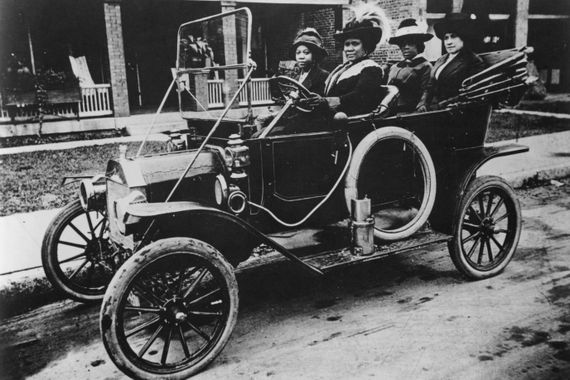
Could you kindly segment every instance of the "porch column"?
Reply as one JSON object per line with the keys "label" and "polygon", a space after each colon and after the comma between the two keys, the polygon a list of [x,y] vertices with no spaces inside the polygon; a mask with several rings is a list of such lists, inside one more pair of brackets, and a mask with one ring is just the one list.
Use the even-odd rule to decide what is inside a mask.
{"label": "porch column", "polygon": [[515,47],[527,46],[528,41],[528,30],[529,8],[529,0],[517,0],[516,7],[514,34]]}
{"label": "porch column", "polygon": [[121,12],[121,0],[104,0],[104,10],[110,71],[111,87],[114,111],[114,116],[130,116],[128,97],[127,80],[125,58],[123,43],[123,38]]}

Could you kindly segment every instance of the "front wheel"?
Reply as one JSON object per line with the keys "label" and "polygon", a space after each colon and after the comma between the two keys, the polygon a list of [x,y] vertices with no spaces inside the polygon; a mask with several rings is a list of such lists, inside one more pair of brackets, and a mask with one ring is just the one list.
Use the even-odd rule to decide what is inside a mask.
{"label": "front wheel", "polygon": [[84,211],[78,199],[66,205],[56,216],[47,230],[42,243],[41,254],[43,267],[47,277],[54,287],[72,299],[82,302],[89,302],[100,301],[103,297],[106,287],[120,262],[119,251],[113,248],[109,240],[107,218],[104,212],[98,211]]}
{"label": "front wheel", "polygon": [[131,257],[112,280],[105,295],[101,310],[101,333],[106,350],[117,367],[131,377],[145,379],[167,378],[172,379],[185,379],[200,371],[218,355],[228,341],[237,319],[238,307],[238,287],[232,267],[217,250],[203,242],[187,238],[168,238],[151,244]]}
{"label": "front wheel", "polygon": [[457,269],[466,276],[472,279],[483,279],[491,277],[501,272],[508,264],[512,258],[519,241],[521,229],[521,213],[519,203],[511,186],[502,178],[494,176],[484,176],[475,179],[468,187],[457,210],[453,227],[455,235],[448,245],[452,260]]}

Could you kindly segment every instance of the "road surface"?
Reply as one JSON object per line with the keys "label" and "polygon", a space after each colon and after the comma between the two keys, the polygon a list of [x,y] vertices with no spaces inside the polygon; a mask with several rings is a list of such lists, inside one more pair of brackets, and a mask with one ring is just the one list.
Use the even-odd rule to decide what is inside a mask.
{"label": "road surface", "polygon": [[[241,306],[238,322],[229,343],[221,354],[197,379],[527,379],[570,379],[570,181],[566,179],[564,187],[552,185],[518,192],[523,210],[523,234],[515,257],[504,273],[494,278],[476,282],[465,280],[454,268],[443,244],[427,251],[392,257],[379,262],[354,268],[330,278],[314,278],[287,262],[242,273],[239,277]],[[51,304],[4,321],[0,329],[2,370],[0,379],[126,379],[113,364],[104,350],[98,331],[98,306],[64,301]]]}

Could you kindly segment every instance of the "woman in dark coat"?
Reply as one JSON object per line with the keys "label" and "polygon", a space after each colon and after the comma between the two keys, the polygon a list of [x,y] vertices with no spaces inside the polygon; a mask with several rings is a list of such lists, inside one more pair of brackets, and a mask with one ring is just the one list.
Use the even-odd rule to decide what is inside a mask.
{"label": "woman in dark coat", "polygon": [[382,36],[382,28],[389,27],[389,21],[382,10],[373,4],[363,4],[354,8],[354,16],[346,25],[342,31],[334,35],[336,40],[343,43],[343,51],[347,61],[339,66],[328,76],[325,86],[325,97],[316,97],[308,100],[307,104],[317,107],[323,105],[331,112],[343,112],[349,115],[354,115],[368,113],[372,111],[377,107],[382,96],[381,86],[383,71],[380,66],[369,57],[380,41]]}
{"label": "woman in dark coat", "polygon": [[320,61],[328,54],[322,45],[322,38],[315,28],[307,28],[298,33],[294,41],[292,48],[299,71],[293,78],[297,80],[310,91],[319,95],[323,95],[324,91],[325,81],[330,73],[319,66]]}
{"label": "woman in dark coat", "polygon": [[400,24],[394,37],[390,38],[389,43],[398,45],[402,53],[404,59],[391,67],[388,78],[387,84],[396,86],[399,90],[398,107],[397,112],[404,112],[425,111],[426,107],[422,100],[425,99],[424,93],[427,91],[432,69],[431,65],[422,53],[425,49],[425,42],[431,39],[433,36],[425,32],[417,23],[415,19],[405,19]]}
{"label": "woman in dark coat", "polygon": [[[288,67],[286,71],[280,74],[296,80],[315,95],[322,96],[324,92],[325,81],[330,73],[320,67],[319,63],[327,54],[322,44],[322,38],[316,29],[309,27],[299,32],[295,38],[290,51],[295,58],[295,63],[293,67]],[[265,113],[258,116],[255,122],[259,130],[264,128],[274,119],[275,113]],[[278,102],[283,100],[281,91],[274,77],[270,81],[270,89],[272,97]]]}
{"label": "woman in dark coat", "polygon": [[481,58],[472,52],[469,46],[475,37],[477,29],[475,22],[475,15],[470,15],[462,13],[452,13],[445,16],[444,20],[434,25],[436,36],[443,41],[447,53],[442,56],[435,62],[426,94],[425,104],[429,104],[429,109],[437,109],[441,106],[441,102],[455,97],[459,94],[459,90],[463,81],[467,78],[483,70],[485,65]]}

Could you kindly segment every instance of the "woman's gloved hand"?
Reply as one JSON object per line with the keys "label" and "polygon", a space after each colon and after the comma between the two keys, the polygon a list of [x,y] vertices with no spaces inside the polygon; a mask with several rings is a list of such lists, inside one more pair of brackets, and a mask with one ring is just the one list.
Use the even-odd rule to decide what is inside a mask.
{"label": "woman's gloved hand", "polygon": [[340,104],[340,99],[337,97],[323,97],[317,94],[313,93],[309,97],[305,98],[299,99],[298,106],[304,109],[321,110],[330,110],[334,111]]}
{"label": "woman's gloved hand", "polygon": [[298,101],[298,105],[303,108],[306,109],[316,109],[323,106],[326,102],[325,98],[320,96],[320,95],[313,93],[311,93],[308,97],[299,99]]}
{"label": "woman's gloved hand", "polygon": [[427,112],[428,112],[428,109],[425,104],[420,104],[422,105],[418,105],[415,111],[420,113]]}

